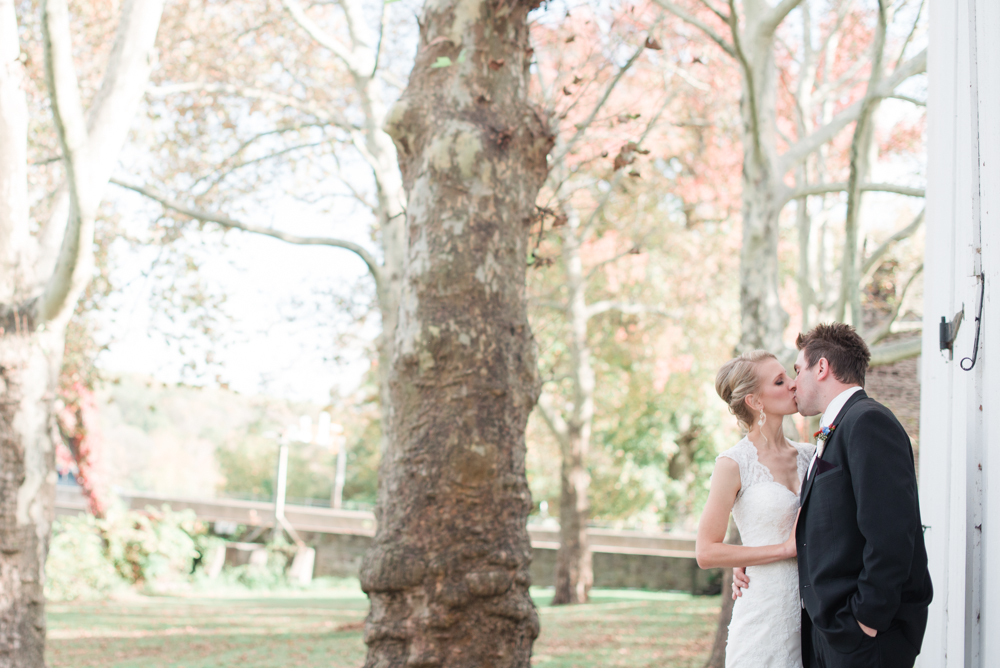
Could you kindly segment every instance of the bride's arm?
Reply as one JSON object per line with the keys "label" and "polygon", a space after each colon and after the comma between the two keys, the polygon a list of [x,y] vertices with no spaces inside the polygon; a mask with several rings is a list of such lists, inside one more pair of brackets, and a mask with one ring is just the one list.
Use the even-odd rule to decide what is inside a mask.
{"label": "bride's arm", "polygon": [[796,553],[794,530],[784,543],[757,547],[724,544],[731,511],[740,488],[739,468],[736,462],[726,457],[722,457],[717,460],[711,483],[709,496],[699,523],[695,552],[698,565],[703,569],[753,566],[771,563],[795,557]]}

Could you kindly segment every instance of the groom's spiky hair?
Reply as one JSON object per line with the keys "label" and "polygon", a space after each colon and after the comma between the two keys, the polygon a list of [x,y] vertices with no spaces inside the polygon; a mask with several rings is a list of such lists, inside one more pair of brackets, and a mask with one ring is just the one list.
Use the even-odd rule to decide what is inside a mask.
{"label": "groom's spiky hair", "polygon": [[852,326],[843,323],[819,324],[805,334],[799,334],[796,341],[797,348],[803,351],[808,369],[822,358],[826,358],[834,377],[844,383],[864,386],[866,373],[871,356],[867,344]]}

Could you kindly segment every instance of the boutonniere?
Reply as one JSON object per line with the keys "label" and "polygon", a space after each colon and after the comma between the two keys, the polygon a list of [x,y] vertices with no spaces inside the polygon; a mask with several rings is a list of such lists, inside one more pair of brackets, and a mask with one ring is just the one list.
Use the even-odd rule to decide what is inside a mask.
{"label": "boutonniere", "polygon": [[814,438],[821,442],[827,441],[837,426],[834,425],[825,427],[818,431],[814,433]]}
{"label": "boutonniere", "polygon": [[814,437],[817,441],[817,456],[822,456],[827,440],[829,439],[836,427],[835,425],[825,427],[814,433]]}

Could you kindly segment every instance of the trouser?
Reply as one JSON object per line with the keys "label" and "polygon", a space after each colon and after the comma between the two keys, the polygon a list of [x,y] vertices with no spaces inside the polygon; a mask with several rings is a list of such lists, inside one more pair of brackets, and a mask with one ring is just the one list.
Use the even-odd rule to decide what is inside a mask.
{"label": "trouser", "polygon": [[807,612],[802,610],[802,651],[804,668],[912,668],[919,651],[906,638],[900,625],[893,623],[887,631],[878,633],[873,639],[865,634],[860,645],[848,654],[831,648],[823,633],[813,626]]}

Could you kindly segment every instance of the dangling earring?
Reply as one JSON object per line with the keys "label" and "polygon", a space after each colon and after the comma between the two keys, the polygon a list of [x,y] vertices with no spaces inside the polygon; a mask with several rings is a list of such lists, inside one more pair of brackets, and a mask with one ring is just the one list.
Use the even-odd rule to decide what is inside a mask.
{"label": "dangling earring", "polygon": [[758,422],[759,427],[763,427],[766,421],[766,416],[762,408],[761,407],[760,412],[760,416]]}

